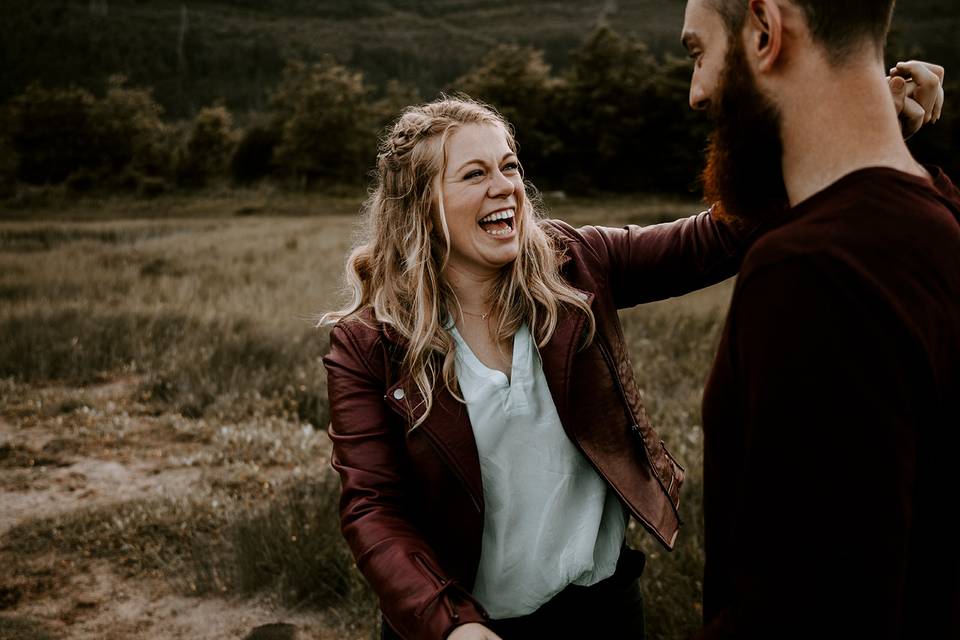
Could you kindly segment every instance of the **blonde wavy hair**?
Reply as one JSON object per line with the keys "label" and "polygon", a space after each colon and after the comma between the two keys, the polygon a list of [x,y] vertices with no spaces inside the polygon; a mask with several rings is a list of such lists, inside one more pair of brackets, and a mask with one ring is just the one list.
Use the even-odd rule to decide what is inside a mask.
{"label": "blonde wavy hair", "polygon": [[[409,342],[400,366],[410,375],[425,401],[425,411],[413,428],[422,423],[432,408],[434,387],[439,376],[454,396],[461,401],[455,373],[455,343],[443,323],[460,311],[458,299],[443,275],[450,252],[450,238],[443,207],[442,178],[446,170],[446,141],[460,126],[478,124],[501,127],[514,154],[518,149],[510,126],[494,108],[464,96],[443,97],[439,100],[406,108],[381,140],[373,189],[362,207],[364,218],[362,238],[349,255],[344,273],[352,299],[344,308],[323,314],[317,325],[330,325],[370,307],[378,322],[389,325]],[[544,228],[543,220],[532,199],[532,187],[528,183],[524,192],[518,194],[517,222],[519,251],[517,259],[503,268],[492,290],[489,313],[496,319],[495,338],[509,340],[526,321],[539,347],[545,346],[554,332],[562,304],[578,308],[588,316],[587,345],[592,339],[596,324],[588,303],[559,275],[562,247]]]}

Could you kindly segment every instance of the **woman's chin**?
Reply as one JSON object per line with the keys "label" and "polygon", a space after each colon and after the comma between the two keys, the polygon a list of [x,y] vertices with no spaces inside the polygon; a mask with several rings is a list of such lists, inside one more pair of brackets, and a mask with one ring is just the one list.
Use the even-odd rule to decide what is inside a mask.
{"label": "woman's chin", "polygon": [[498,246],[488,246],[478,247],[468,254],[454,252],[451,256],[447,268],[456,271],[478,274],[487,273],[492,276],[504,268],[515,262],[519,254],[518,243],[505,243]]}
{"label": "woman's chin", "polygon": [[514,233],[512,240],[508,239],[500,246],[487,254],[488,262],[492,265],[496,265],[497,268],[502,268],[516,261],[519,254],[519,244]]}

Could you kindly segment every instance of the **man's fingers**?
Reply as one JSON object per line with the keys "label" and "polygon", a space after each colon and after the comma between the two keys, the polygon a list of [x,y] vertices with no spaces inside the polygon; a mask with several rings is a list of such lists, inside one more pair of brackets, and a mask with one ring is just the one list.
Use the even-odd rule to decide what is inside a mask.
{"label": "man's fingers", "polygon": [[945,70],[942,66],[922,61],[912,60],[911,61],[899,62],[890,71],[890,76],[915,77],[919,74],[924,76],[928,73],[933,74],[941,84],[944,80]]}
{"label": "man's fingers", "polygon": [[944,102],[945,95],[942,85],[937,95],[936,103],[934,108],[932,122],[936,122],[940,119]]}
{"label": "man's fingers", "polygon": [[903,111],[905,99],[907,98],[906,81],[901,77],[888,77],[888,82],[894,102],[897,114],[899,114]]}
{"label": "man's fingers", "polygon": [[909,80],[907,90],[907,96],[917,101],[922,107],[924,111],[923,123],[929,122],[935,118],[937,104],[941,101],[943,68],[932,64],[916,61],[900,62],[891,71],[891,79],[899,77]]}
{"label": "man's fingers", "polygon": [[921,105],[911,98],[905,98],[902,111],[901,110],[900,120],[902,124],[902,132],[905,139],[908,138],[919,130],[924,122],[926,116],[926,112]]}

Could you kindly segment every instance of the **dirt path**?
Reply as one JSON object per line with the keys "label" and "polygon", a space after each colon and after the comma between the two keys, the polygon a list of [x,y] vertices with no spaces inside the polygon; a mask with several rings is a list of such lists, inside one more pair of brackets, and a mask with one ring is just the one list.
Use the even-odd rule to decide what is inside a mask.
{"label": "dirt path", "polygon": [[[107,563],[93,563],[84,574],[78,575],[60,592],[49,597],[36,599],[18,609],[17,614],[46,622],[50,630],[76,640],[127,640],[133,638],[145,640],[199,640],[240,639],[256,627],[281,621],[295,626],[298,640],[331,640],[345,637],[329,615],[293,611],[273,604],[267,597],[248,599],[196,598],[173,594],[166,583],[146,580],[120,581]],[[356,640],[365,636],[355,635]]]}
{"label": "dirt path", "polygon": [[[267,425],[269,438],[288,438],[267,459],[256,439],[263,434],[250,425],[214,425],[180,416],[150,415],[132,398],[140,380],[131,378],[81,390],[59,389],[23,391],[23,397],[4,398],[0,422],[0,546],[9,542],[15,527],[84,510],[151,498],[172,498],[209,494],[214,487],[239,481],[261,483],[281,482],[300,470],[282,455],[285,450],[309,445],[310,460],[326,466],[330,447],[325,435],[294,425]],[[0,560],[16,568],[12,576],[0,579],[0,639],[45,636],[82,639],[240,639],[256,626],[282,621],[296,626],[296,639],[367,638],[369,631],[347,632],[335,612],[297,611],[280,606],[268,595],[251,598],[190,597],[179,593],[169,580],[158,577],[124,575],[106,560],[77,558],[60,552],[52,539],[48,551],[24,558],[0,555]],[[24,620],[42,630],[32,636],[6,631]]]}

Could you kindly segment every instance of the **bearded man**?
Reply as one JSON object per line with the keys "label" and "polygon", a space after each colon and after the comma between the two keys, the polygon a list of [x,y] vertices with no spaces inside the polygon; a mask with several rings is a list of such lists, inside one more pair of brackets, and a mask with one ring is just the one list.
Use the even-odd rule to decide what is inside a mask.
{"label": "bearded man", "polygon": [[[960,528],[954,514],[960,484],[952,467],[960,447],[956,402],[960,394],[960,192],[939,169],[918,165],[904,144],[883,67],[883,49],[894,0],[689,0],[682,39],[695,61],[690,105],[708,112],[716,124],[703,181],[707,198],[718,203],[715,212],[742,223],[768,227],[744,259],[704,400],[705,638],[960,638]],[[921,65],[904,65],[892,75],[930,73]]]}

